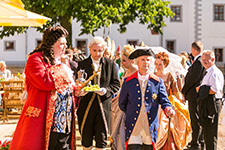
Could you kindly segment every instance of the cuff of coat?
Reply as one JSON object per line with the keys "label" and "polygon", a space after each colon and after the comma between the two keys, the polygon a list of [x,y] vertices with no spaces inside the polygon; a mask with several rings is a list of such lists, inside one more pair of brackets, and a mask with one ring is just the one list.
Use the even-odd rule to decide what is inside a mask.
{"label": "cuff of coat", "polygon": [[164,113],[167,117],[167,112],[170,106],[167,106],[164,110]]}

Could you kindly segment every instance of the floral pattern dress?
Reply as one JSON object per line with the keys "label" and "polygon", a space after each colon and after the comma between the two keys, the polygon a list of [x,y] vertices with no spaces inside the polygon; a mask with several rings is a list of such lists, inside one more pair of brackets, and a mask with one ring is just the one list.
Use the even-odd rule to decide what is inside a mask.
{"label": "floral pattern dress", "polygon": [[[157,140],[156,144],[156,148],[159,150],[166,150],[167,148],[170,150],[181,150],[186,146],[187,142],[187,137],[189,134],[191,130],[190,119],[187,107],[180,101],[182,101],[182,97],[178,89],[176,80],[175,79],[171,73],[167,73],[169,74],[164,82],[168,96],[169,100],[172,105],[175,112],[175,117],[171,118],[170,125],[169,124],[169,120],[161,109],[159,109],[159,127]],[[170,132],[168,134],[168,130],[169,128]]]}

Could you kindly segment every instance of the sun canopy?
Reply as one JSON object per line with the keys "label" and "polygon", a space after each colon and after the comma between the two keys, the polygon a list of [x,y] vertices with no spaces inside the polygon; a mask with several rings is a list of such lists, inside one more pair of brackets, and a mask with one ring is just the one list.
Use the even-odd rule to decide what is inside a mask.
{"label": "sun canopy", "polygon": [[21,0],[0,0],[0,13],[1,11],[0,18],[0,26],[25,26],[40,27],[44,24],[49,20],[51,20],[50,18],[34,13],[26,10],[22,7],[24,6]]}

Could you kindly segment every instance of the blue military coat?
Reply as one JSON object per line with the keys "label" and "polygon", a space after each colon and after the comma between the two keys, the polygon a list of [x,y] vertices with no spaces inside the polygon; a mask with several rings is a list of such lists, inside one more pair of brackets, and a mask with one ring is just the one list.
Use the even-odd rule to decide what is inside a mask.
{"label": "blue military coat", "polygon": [[[125,124],[126,146],[128,143],[128,141],[134,128],[134,127],[139,115],[142,103],[142,99],[141,90],[138,79],[138,72],[135,72],[135,73],[124,80],[120,93],[119,100],[119,106],[122,111],[124,111],[126,116]],[[153,147],[154,147],[157,139],[158,129],[158,109],[160,103],[163,110],[168,106],[171,106],[170,102],[169,102],[165,87],[163,81],[159,78],[153,74],[150,74],[149,77],[145,92],[145,97],[144,103],[149,121],[149,126],[151,137],[153,143]]]}

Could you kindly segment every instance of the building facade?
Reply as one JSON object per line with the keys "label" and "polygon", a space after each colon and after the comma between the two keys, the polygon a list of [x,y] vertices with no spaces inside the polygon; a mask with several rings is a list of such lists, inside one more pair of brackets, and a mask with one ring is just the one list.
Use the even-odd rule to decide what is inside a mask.
{"label": "building facade", "polygon": [[[190,52],[190,46],[193,41],[202,41],[204,45],[204,49],[211,49],[215,51],[217,64],[220,68],[224,68],[225,56],[224,52],[225,50],[225,0],[171,0],[170,8],[176,15],[172,18],[166,18],[166,22],[167,26],[163,28],[163,35],[152,34],[152,33],[148,28],[147,30],[147,25],[142,25],[137,22],[131,23],[127,26],[127,32],[122,34],[117,31],[119,25],[111,25],[110,29],[101,29],[94,34],[100,36],[105,36],[109,33],[110,38],[115,41],[116,47],[120,44],[122,48],[122,46],[129,43],[131,44],[138,45],[142,40],[146,45],[153,46],[161,46],[165,48],[174,53],[178,54],[183,51]],[[11,37],[6,37],[0,40],[0,60],[4,60],[9,65],[25,65],[27,58],[27,54],[35,48],[40,42],[42,37],[42,33],[37,33],[34,28],[29,28],[27,34],[22,34]],[[80,49],[88,55],[89,53],[88,44],[92,38],[92,35],[86,35],[78,36],[80,32],[80,24],[73,20],[72,25],[72,46]]]}

